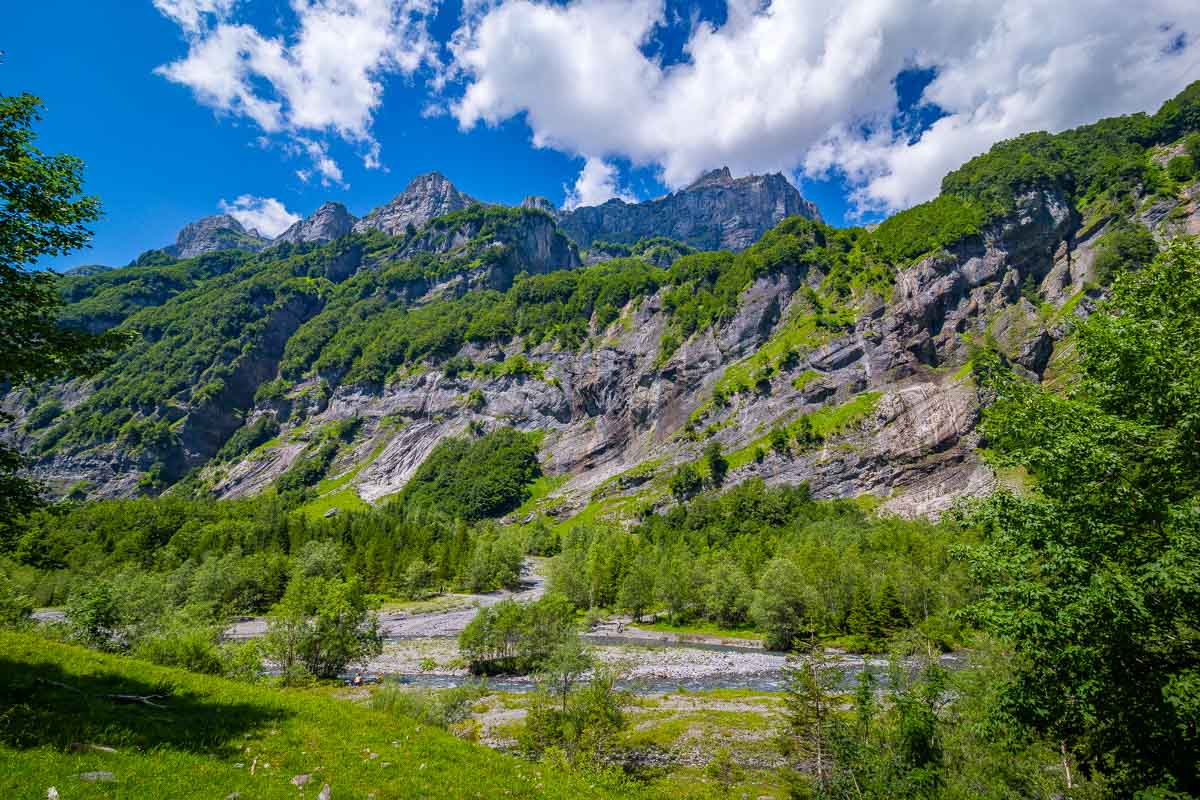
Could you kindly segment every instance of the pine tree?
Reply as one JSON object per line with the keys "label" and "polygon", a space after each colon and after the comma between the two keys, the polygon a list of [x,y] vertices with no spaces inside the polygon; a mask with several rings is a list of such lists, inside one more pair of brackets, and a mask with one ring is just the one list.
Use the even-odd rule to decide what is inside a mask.
{"label": "pine tree", "polygon": [[831,741],[835,734],[838,723],[832,694],[842,675],[826,657],[823,650],[813,639],[804,652],[789,657],[784,669],[784,727],[780,741],[781,752],[795,764],[811,764],[818,790],[826,786],[832,777]]}
{"label": "pine tree", "polygon": [[911,625],[911,620],[907,611],[899,597],[897,590],[891,581],[886,581],[883,586],[876,607],[876,616],[879,630],[884,633],[890,633],[907,628]]}

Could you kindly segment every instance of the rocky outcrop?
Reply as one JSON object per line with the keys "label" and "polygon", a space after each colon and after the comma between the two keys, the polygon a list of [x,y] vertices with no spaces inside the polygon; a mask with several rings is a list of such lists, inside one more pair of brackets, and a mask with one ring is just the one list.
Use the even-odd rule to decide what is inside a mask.
{"label": "rocky outcrop", "polygon": [[293,224],[275,239],[271,244],[290,243],[312,243],[332,241],[350,233],[357,219],[341,204],[327,201],[310,216]]}
{"label": "rocky outcrop", "polygon": [[[401,260],[428,253],[453,257],[464,264],[463,270],[454,270],[440,276],[430,276],[414,279],[397,295],[397,299],[406,302],[427,302],[438,297],[486,288],[505,291],[519,273],[538,274],[578,267],[582,264],[576,247],[545,213],[508,210],[509,218],[500,223],[483,218],[467,218],[452,226],[429,225],[418,234],[405,238],[391,257]],[[477,262],[483,266],[473,266]]]}
{"label": "rocky outcrop", "polygon": [[402,236],[411,229],[416,230],[437,217],[475,205],[477,201],[457,190],[450,181],[438,172],[431,172],[414,178],[403,192],[384,205],[374,209],[352,226],[355,232],[378,230],[393,236]]}
{"label": "rocky outcrop", "polygon": [[230,215],[216,215],[206,217],[185,226],[178,234],[175,244],[164,248],[164,252],[175,258],[189,258],[220,250],[233,249],[259,251],[270,245],[270,240],[262,236],[256,231],[246,231],[242,224]]}
{"label": "rocky outcrop", "polygon": [[798,215],[811,219],[820,219],[816,206],[804,199],[782,174],[762,175],[733,178],[728,168],[711,171],[685,189],[655,200],[632,204],[614,198],[599,206],[583,206],[559,215],[560,225],[583,248],[598,240],[631,244],[642,238],[658,236],[673,238],[703,250],[725,249],[740,250],[750,246],[772,227],[788,216]]}
{"label": "rocky outcrop", "polygon": [[552,216],[557,216],[557,210],[553,204],[545,197],[536,195],[530,195],[525,198],[520,205],[521,208],[537,210],[550,214]]}

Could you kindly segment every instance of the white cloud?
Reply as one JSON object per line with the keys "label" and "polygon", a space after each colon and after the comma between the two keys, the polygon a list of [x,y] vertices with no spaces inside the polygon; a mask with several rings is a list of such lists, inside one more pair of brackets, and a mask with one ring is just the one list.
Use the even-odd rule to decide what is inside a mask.
{"label": "white cloud", "polygon": [[220,207],[224,213],[229,214],[248,230],[258,230],[262,235],[272,238],[276,237],[290,226],[301,219],[299,215],[288,211],[282,202],[274,198],[241,195],[231,203],[221,200]]}
{"label": "white cloud", "polygon": [[341,170],[329,155],[327,143],[311,146],[319,134],[335,135],[357,147],[367,168],[380,167],[380,148],[371,131],[374,118],[382,102],[383,80],[391,74],[410,75],[426,64],[437,66],[437,50],[427,32],[427,22],[436,9],[435,0],[290,0],[297,26],[286,38],[266,36],[250,25],[234,23],[231,16],[235,0],[155,0],[156,8],[179,24],[189,44],[187,56],[156,69],[162,77],[190,88],[201,103],[223,113],[247,117],[267,134],[287,134],[314,162],[314,169],[328,181],[341,184]]}
{"label": "white cloud", "polygon": [[582,205],[598,205],[612,198],[618,198],[627,202],[636,202],[636,198],[631,193],[618,189],[618,171],[616,167],[598,158],[587,158],[585,163],[573,187],[564,187],[566,194],[564,209],[570,210]]}
{"label": "white cloud", "polygon": [[[663,0],[575,0],[565,5],[527,0],[474,3],[449,47],[454,58],[443,75],[453,90],[448,107],[464,129],[525,115],[534,144],[587,157],[589,165],[620,156],[640,165],[657,165],[668,186],[684,186],[705,169],[728,164],[735,173],[800,170],[813,177],[840,170],[851,180],[860,209],[896,209],[933,197],[943,174],[1000,139],[1035,129],[1060,130],[1113,114],[1152,109],[1196,77],[1196,46],[1172,54],[1166,51],[1179,33],[1200,34],[1200,5],[1191,0],[1148,0],[1134,5],[1107,0],[1013,0],[852,0],[834,5],[821,0],[729,0],[725,24],[692,23],[681,63],[665,66],[642,51],[666,23]],[[948,113],[914,142],[891,133],[898,106],[893,81],[900,71],[915,66],[938,70],[923,97]]]}
{"label": "white cloud", "polygon": [[197,33],[207,26],[211,18],[222,19],[229,14],[237,0],[152,0],[155,8],[178,24],[186,33],[193,34]]}
{"label": "white cloud", "polygon": [[298,152],[302,152],[308,156],[313,166],[313,170],[301,170],[305,175],[301,178],[306,183],[314,173],[321,177],[322,186],[339,185],[348,188],[343,179],[343,174],[338,164],[328,155],[328,147],[326,143],[301,136],[295,136],[293,146]]}

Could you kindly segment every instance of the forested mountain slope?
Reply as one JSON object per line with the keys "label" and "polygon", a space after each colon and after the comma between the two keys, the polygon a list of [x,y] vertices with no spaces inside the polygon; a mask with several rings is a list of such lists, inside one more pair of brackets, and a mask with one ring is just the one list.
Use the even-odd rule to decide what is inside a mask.
{"label": "forested mountain slope", "polygon": [[[791,216],[740,252],[629,247],[630,256],[598,261],[600,251],[542,209],[471,205],[388,234],[360,227],[332,241],[281,242],[263,251],[224,250],[178,261],[162,253],[135,266],[64,278],[69,322],[95,330],[126,326],[141,336],[111,367],[92,380],[9,392],[2,404],[20,418],[13,432],[43,478],[60,494],[116,496],[173,491],[233,497],[284,487],[300,491],[323,511],[377,502],[401,490],[440,439],[504,427],[538,433],[544,490],[535,507],[553,515],[628,515],[669,500],[680,466],[696,461],[698,478],[710,469],[701,454],[716,442],[728,464],[727,484],[760,475],[768,484],[808,481],[816,497],[873,495],[890,511],[934,514],[961,494],[983,491],[997,479],[977,453],[978,396],[967,366],[979,348],[995,349],[1030,375],[1054,382],[1071,380],[1071,320],[1087,314],[1117,271],[1146,263],[1169,236],[1200,233],[1200,190],[1187,136],[1200,129],[1200,84],[1195,84],[1155,114],[1116,118],[1057,135],[1033,133],[999,145],[944,178],[941,197],[888,219],[875,230],[832,228],[806,216]],[[650,232],[632,228],[624,237],[605,231],[606,241],[631,241]]]}

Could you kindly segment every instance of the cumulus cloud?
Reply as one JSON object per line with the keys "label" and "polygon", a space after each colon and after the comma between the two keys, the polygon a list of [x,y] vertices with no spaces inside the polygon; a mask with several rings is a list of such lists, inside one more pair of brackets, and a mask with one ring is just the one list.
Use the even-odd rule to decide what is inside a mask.
{"label": "cumulus cloud", "polygon": [[[476,1],[449,45],[450,111],[464,130],[524,115],[534,144],[584,156],[594,175],[579,177],[583,188],[606,185],[601,169],[613,156],[660,168],[662,180],[673,188],[685,185],[706,169],[727,164],[736,172],[797,171],[815,177],[841,171],[851,183],[859,210],[892,210],[935,196],[941,175],[998,140],[1034,129],[1061,130],[1104,116],[1152,109],[1196,77],[1195,35],[1200,31],[1200,6],[1192,0],[1148,0],[1134,5],[1104,0],[1013,0],[852,0],[834,5],[818,0],[728,0],[725,23],[691,22],[681,62],[667,65],[645,54],[667,24],[662,0],[575,0],[565,5],[529,0]],[[936,71],[919,101],[938,106],[945,114],[915,139],[892,128],[900,113],[893,80],[911,67]]]}
{"label": "cumulus cloud", "polygon": [[236,0],[153,0],[154,7],[165,16],[174,21],[188,34],[195,34],[202,30],[212,18],[222,19],[231,12]]}
{"label": "cumulus cloud", "polygon": [[179,25],[190,47],[185,57],[157,68],[157,74],[191,89],[198,101],[220,112],[248,118],[267,134],[284,134],[313,160],[313,170],[327,181],[341,183],[341,169],[330,159],[327,142],[314,146],[315,136],[334,135],[357,147],[367,168],[380,167],[380,148],[370,129],[382,101],[383,82],[389,75],[410,75],[423,66],[437,64],[437,48],[428,35],[427,24],[435,9],[435,0],[290,0],[296,28],[286,37],[271,37],[233,19],[235,0],[155,0],[155,7]]}
{"label": "cumulus cloud", "polygon": [[588,206],[600,204],[615,197],[628,202],[636,202],[636,198],[631,193],[621,190],[618,185],[618,171],[616,167],[600,159],[588,157],[573,187],[564,186],[566,193],[564,209],[571,210],[582,205]]}
{"label": "cumulus cloud", "polygon": [[290,212],[277,198],[251,196],[247,194],[238,197],[232,202],[220,201],[221,210],[235,219],[248,230],[258,230],[260,234],[273,238],[301,219],[300,215]]}

